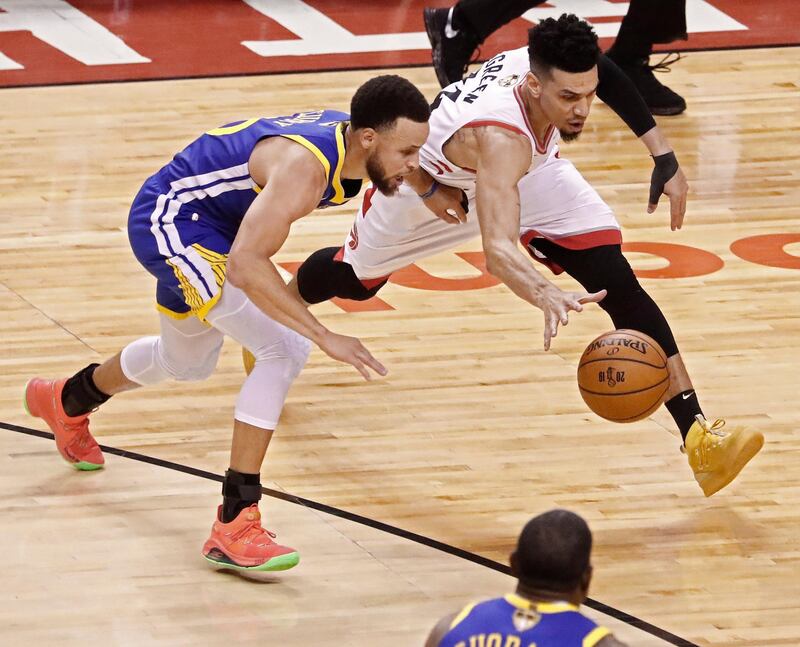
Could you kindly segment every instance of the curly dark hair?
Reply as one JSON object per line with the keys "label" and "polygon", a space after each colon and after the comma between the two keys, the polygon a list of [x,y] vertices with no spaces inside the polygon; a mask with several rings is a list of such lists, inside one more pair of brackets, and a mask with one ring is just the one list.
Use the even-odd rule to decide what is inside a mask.
{"label": "curly dark hair", "polygon": [[528,52],[532,71],[538,76],[544,74],[550,77],[552,68],[572,73],[585,72],[597,64],[601,51],[598,44],[598,37],[590,25],[573,14],[563,14],[557,19],[549,18],[542,21],[529,30]]}
{"label": "curly dark hair", "polygon": [[351,127],[355,129],[368,127],[378,130],[392,128],[398,118],[403,117],[419,123],[428,122],[430,111],[428,102],[418,88],[408,80],[398,75],[382,75],[373,78],[361,85],[353,96],[350,107]]}
{"label": "curly dark hair", "polygon": [[528,522],[519,536],[515,557],[518,570],[517,576],[522,583],[534,588],[541,588],[561,592],[569,592],[579,585],[590,564],[590,559],[592,544],[592,535],[585,521],[579,516],[567,510],[556,509],[539,515]]}

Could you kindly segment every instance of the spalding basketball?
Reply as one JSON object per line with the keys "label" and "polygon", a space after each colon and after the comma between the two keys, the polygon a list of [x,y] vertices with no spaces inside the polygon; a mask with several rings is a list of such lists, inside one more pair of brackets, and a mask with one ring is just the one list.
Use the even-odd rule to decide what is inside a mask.
{"label": "spalding basketball", "polygon": [[601,417],[611,421],[624,423],[638,421],[650,415],[660,406],[669,387],[669,373],[664,351],[652,338],[636,330],[622,329],[602,334],[590,343],[582,355],[578,366],[577,377],[581,395],[591,410]]}

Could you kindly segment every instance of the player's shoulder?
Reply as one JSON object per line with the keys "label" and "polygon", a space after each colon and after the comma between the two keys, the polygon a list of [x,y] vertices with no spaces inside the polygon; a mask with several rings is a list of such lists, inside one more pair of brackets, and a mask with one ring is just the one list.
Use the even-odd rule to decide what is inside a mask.
{"label": "player's shoulder", "polygon": [[612,634],[607,634],[595,644],[595,647],[628,647],[627,645],[619,640]]}

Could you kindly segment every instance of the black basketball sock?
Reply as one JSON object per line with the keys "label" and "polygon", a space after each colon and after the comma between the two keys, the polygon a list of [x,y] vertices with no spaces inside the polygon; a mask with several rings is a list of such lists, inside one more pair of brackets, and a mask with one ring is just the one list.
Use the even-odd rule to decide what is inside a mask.
{"label": "black basketball sock", "polygon": [[62,405],[66,414],[71,417],[83,415],[94,410],[101,404],[107,401],[111,396],[104,393],[97,388],[93,380],[93,374],[99,364],[93,363],[83,369],[67,380],[63,389],[61,397]]}
{"label": "black basketball sock", "polygon": [[680,431],[684,442],[692,425],[695,421],[695,416],[703,413],[700,407],[696,394],[694,390],[687,390],[675,396],[665,403],[665,405],[675,421]]}
{"label": "black basketball sock", "polygon": [[222,491],[223,495],[223,503],[220,521],[228,523],[236,518],[241,511],[259,501],[261,496],[260,474],[242,473],[229,468],[225,474]]}

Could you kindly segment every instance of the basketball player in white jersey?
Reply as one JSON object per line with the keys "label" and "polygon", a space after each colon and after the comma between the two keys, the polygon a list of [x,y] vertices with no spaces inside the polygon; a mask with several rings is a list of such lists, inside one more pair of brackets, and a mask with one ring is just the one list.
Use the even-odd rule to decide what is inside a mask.
{"label": "basketball player in white jersey", "polygon": [[[592,27],[572,14],[541,22],[529,32],[529,47],[500,53],[469,77],[444,89],[432,104],[430,135],[420,154],[420,171],[409,177],[396,196],[386,197],[369,190],[343,247],[319,250],[300,267],[293,288],[306,303],[316,303],[334,296],[356,299],[372,297],[396,269],[481,235],[488,270],[520,297],[544,311],[544,347],[547,351],[560,323],[567,324],[569,310],[580,311],[584,302],[599,302],[611,317],[615,327],[637,329],[656,339],[667,354],[671,380],[665,403],[681,433],[691,466],[706,497],[727,485],[762,447],[763,434],[743,429],[722,430],[723,420],[710,424],[705,420],[666,317],[639,284],[621,249],[621,229],[612,211],[569,161],[560,156],[558,140],[572,141],[581,133],[598,86],[598,65],[604,65]],[[648,211],[652,212],[662,191],[670,197],[672,230],[682,227],[688,186],[672,150],[655,126],[640,136],[655,160]],[[516,244],[519,240],[534,259],[576,278],[589,293],[564,292],[543,277]],[[457,203],[462,190],[468,203],[468,213]]]}

